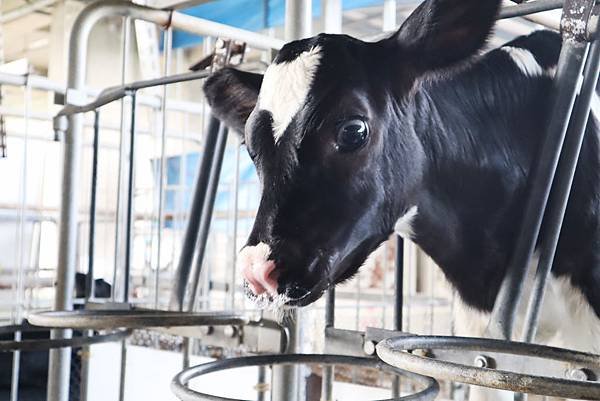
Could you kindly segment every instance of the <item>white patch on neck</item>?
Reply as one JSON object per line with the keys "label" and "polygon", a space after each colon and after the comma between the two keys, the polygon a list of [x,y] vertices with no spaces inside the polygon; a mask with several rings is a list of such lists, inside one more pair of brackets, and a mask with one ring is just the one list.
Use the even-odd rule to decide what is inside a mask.
{"label": "white patch on neck", "polygon": [[515,64],[521,71],[525,75],[531,77],[536,77],[545,75],[552,76],[555,74],[556,68],[554,67],[544,70],[540,64],[537,61],[534,56],[529,50],[521,48],[508,46],[501,47],[501,50],[505,51],[512,59]]}
{"label": "white patch on neck", "polygon": [[396,221],[394,229],[395,233],[403,238],[407,239],[411,239],[414,237],[414,233],[412,225],[414,219],[418,213],[418,206],[413,206],[401,217]]}
{"label": "white patch on neck", "polygon": [[[546,285],[545,295],[540,313],[537,333],[535,341],[542,344],[566,348],[586,352],[596,353],[600,352],[600,320],[580,289],[573,286],[570,279],[566,277],[557,277],[551,274]],[[455,335],[479,337],[483,335],[490,317],[489,313],[478,311],[468,306],[457,295],[456,299],[454,321],[456,322]],[[527,309],[532,288],[535,271],[539,259],[536,252],[529,267],[524,289],[525,298],[519,305],[515,330],[519,337],[523,331],[524,319]]]}
{"label": "white patch on neck", "polygon": [[271,112],[273,120],[273,133],[276,143],[279,141],[292,119],[305,103],[321,58],[321,46],[316,46],[298,55],[296,59],[289,61],[270,65],[264,75],[258,101],[258,109]]}

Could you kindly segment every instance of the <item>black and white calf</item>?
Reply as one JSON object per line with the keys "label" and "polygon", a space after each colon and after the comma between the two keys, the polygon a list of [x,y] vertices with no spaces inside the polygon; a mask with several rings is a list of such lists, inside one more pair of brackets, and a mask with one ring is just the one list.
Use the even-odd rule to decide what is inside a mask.
{"label": "black and white calf", "polygon": [[[437,262],[468,307],[485,314],[492,308],[512,252],[528,188],[528,175],[539,150],[548,117],[551,84],[561,46],[560,35],[545,30],[517,39],[494,51],[478,55],[494,25],[500,2],[496,0],[426,0],[391,38],[369,44],[346,35],[323,35],[286,44],[263,76],[230,69],[220,70],[206,82],[205,93],[217,116],[245,135],[246,146],[257,167],[264,191],[253,230],[239,260],[251,294],[269,302],[303,306],[317,300],[326,288],[353,276],[369,254],[395,230],[414,241]],[[600,351],[600,151],[597,120],[590,120],[556,257],[540,333],[574,330],[578,333],[569,338],[571,348]]]}

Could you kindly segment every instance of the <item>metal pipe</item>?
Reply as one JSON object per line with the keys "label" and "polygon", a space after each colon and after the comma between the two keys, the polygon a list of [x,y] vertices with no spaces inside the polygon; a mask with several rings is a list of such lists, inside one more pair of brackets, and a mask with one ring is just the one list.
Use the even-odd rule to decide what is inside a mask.
{"label": "metal pipe", "polygon": [[97,178],[98,162],[99,140],[99,111],[94,112],[94,129],[92,161],[92,174],[91,181],[90,204],[90,209],[89,213],[90,217],[89,224],[88,253],[88,270],[86,278],[85,297],[86,301],[88,301],[94,297],[94,265],[95,243],[96,202],[97,200]]}
{"label": "metal pipe", "polygon": [[199,18],[178,12],[172,12],[171,26],[178,29],[204,36],[223,37],[247,43],[248,46],[259,49],[268,50],[274,49],[279,50],[285,43],[283,40],[249,31],[236,28],[223,24]]}
{"label": "metal pipe", "polygon": [[[323,366],[322,391],[321,401],[333,401],[333,384],[335,377],[334,366]],[[325,330],[335,327],[335,288],[331,288],[326,292],[325,321]]]}
{"label": "metal pipe", "polygon": [[131,248],[133,243],[134,227],[133,228],[134,190],[135,154],[135,141],[136,119],[136,92],[131,93],[131,107],[129,149],[129,167],[128,172],[127,195],[126,223],[125,238],[125,265],[123,281],[123,287],[122,302],[126,304],[129,300],[131,266],[132,252]]}
{"label": "metal pipe", "polygon": [[397,4],[396,0],[384,0],[383,9],[383,22],[382,31],[386,32],[391,31],[397,29]]}
{"label": "metal pipe", "polygon": [[194,189],[194,195],[192,200],[190,213],[188,217],[188,221],[184,235],[183,243],[177,268],[175,274],[175,281],[171,299],[172,308],[181,311],[183,310],[186,290],[190,275],[200,227],[200,223],[208,195],[208,190],[215,151],[217,144],[221,125],[218,119],[211,115],[205,139],[203,156],[199,168]]}
{"label": "metal pipe", "polygon": [[212,149],[205,148],[203,153],[212,152],[212,163],[208,172],[209,176],[206,191],[207,192],[205,201],[203,205],[202,213],[199,224],[197,243],[197,247],[196,264],[192,281],[192,287],[188,304],[188,311],[192,313],[198,294],[198,289],[209,233],[219,181],[228,135],[228,130],[224,125],[220,125],[217,136],[214,148]]}
{"label": "metal pipe", "polygon": [[[553,104],[547,128],[547,133],[538,158],[534,165],[529,177],[529,191],[521,225],[510,262],[495,302],[490,322],[486,331],[488,337],[511,339],[517,310],[521,297],[523,285],[527,272],[527,268],[533,254],[544,213],[567,129],[568,123],[574,104],[578,81],[582,71],[588,47],[587,43],[579,41],[575,32],[564,32],[565,38],[559,59],[558,68],[554,81]],[[584,15],[587,7],[593,7],[595,2],[591,0],[584,4],[581,0],[566,0],[562,19],[568,18],[575,27],[578,16]],[[577,10],[577,15],[571,14]]]}
{"label": "metal pipe", "polygon": [[535,1],[530,1],[512,6],[502,8],[499,15],[498,19],[503,19],[516,17],[520,17],[526,15],[562,8],[563,6],[564,0],[537,0]]}
{"label": "metal pipe", "polygon": [[[393,330],[398,331],[402,331],[403,327],[403,299],[404,295],[403,293],[404,271],[404,241],[401,236],[397,236],[395,259],[395,281],[394,286],[395,290],[394,299],[394,321]],[[394,377],[392,381],[392,397],[399,397],[401,393],[401,388],[400,377]]]}
{"label": "metal pipe", "polygon": [[543,301],[547,279],[550,275],[555,253],[575,174],[580,152],[583,142],[590,113],[591,105],[600,71],[600,44],[597,40],[591,45],[584,72],[584,78],[581,90],[572,116],[564,146],[559,163],[556,177],[550,197],[548,214],[545,221],[545,229],[543,240],[540,245],[540,258],[535,277],[533,290],[530,299],[524,327],[525,331],[523,341],[529,343],[533,342],[536,334],[540,311]]}
{"label": "metal pipe", "polygon": [[[161,108],[161,140],[160,155],[158,171],[159,176],[158,195],[157,249],[157,257],[154,288],[155,295],[154,304],[156,309],[158,309],[159,298],[160,270],[162,251],[162,236],[164,220],[164,184],[166,173],[166,165],[165,161],[166,153],[166,145],[167,99],[168,89],[165,84],[162,89]],[[172,30],[170,27],[164,34],[164,61],[163,71],[165,76],[169,76],[171,59],[172,43]]]}
{"label": "metal pipe", "polygon": [[[127,130],[125,120],[125,99],[121,99],[120,104],[119,133],[119,151],[115,217],[115,233],[113,275],[112,279],[113,287],[111,293],[111,301],[116,302],[117,294],[118,271],[123,259],[121,254],[122,252],[122,226],[121,228],[123,204],[122,203],[122,191],[125,167],[124,166],[127,153],[126,142]],[[125,84],[127,77],[127,70],[129,59],[130,41],[132,26],[129,16],[122,19],[121,39],[122,43],[121,48],[121,84]],[[57,131],[56,126],[60,119],[55,119],[54,122],[56,135],[61,136]],[[69,128],[67,123],[64,128]]]}
{"label": "metal pipe", "polygon": [[2,14],[0,18],[0,23],[4,24],[9,23],[18,19],[36,12],[54,4],[58,0],[39,0],[35,2],[28,2],[21,7],[16,8]]}
{"label": "metal pipe", "polygon": [[284,36],[286,41],[290,41],[310,37],[312,34],[312,0],[285,0],[285,19]]}
{"label": "metal pipe", "polygon": [[323,16],[323,29],[325,33],[339,34],[342,33],[342,12],[343,14],[342,0],[322,0]]}

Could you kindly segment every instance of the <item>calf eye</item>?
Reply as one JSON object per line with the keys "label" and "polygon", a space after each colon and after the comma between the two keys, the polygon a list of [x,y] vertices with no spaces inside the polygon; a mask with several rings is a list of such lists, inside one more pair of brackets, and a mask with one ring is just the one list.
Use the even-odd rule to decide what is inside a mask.
{"label": "calf eye", "polygon": [[339,125],[337,137],[336,148],[338,151],[345,152],[351,152],[359,149],[365,144],[369,134],[369,127],[366,121],[361,118],[353,118],[343,122]]}

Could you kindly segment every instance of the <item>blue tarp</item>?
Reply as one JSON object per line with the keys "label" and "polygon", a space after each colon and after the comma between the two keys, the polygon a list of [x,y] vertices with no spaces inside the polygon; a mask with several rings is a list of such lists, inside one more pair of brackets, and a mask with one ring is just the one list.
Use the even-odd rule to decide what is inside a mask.
{"label": "blue tarp", "polygon": [[[257,31],[283,25],[285,12],[285,0],[217,0],[183,10],[183,13],[252,31]],[[174,31],[173,38],[173,48],[180,48],[192,46],[201,43],[201,37],[180,31]],[[350,9],[372,6],[382,4],[384,0],[343,0],[343,9]],[[316,19],[321,16],[321,0],[313,0],[313,15]]]}

